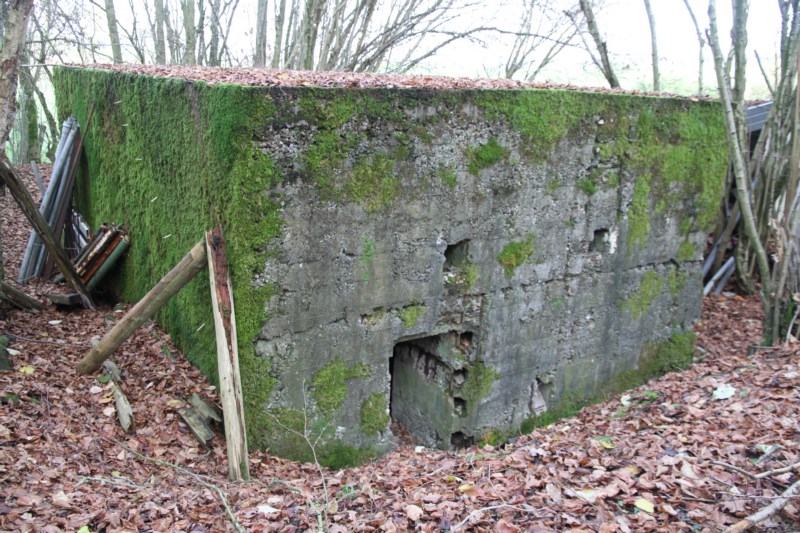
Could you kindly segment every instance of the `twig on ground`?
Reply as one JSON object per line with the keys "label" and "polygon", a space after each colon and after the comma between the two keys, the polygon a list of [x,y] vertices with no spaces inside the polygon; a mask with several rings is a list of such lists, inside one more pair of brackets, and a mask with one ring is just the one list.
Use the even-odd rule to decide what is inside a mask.
{"label": "twig on ground", "polygon": [[123,479],[110,479],[98,477],[81,477],[79,482],[75,486],[76,488],[85,482],[89,481],[98,483],[106,485],[111,485],[124,486],[140,490],[142,487],[130,481]]}
{"label": "twig on ground", "polygon": [[743,469],[727,463],[719,461],[712,461],[709,463],[723,467],[754,479],[763,479],[771,476],[789,472],[796,469],[800,469],[800,462],[776,469],[755,474],[747,471]]}
{"label": "twig on ground", "polygon": [[117,441],[110,439],[105,439],[120,447],[141,459],[172,468],[193,478],[199,483],[210,490],[216,493],[225,509],[227,516],[238,533],[244,533],[245,531],[241,524],[237,520],[231,508],[223,491],[218,486],[203,480],[201,476],[182,467],[169,462],[153,458],[140,453],[128,447]]}
{"label": "twig on ground", "polygon": [[750,515],[739,522],[726,529],[724,533],[738,533],[746,531],[769,518],[778,512],[795,496],[800,492],[800,479],[793,484],[779,497],[775,499],[767,506],[755,513]]}
{"label": "twig on ground", "polygon": [[503,503],[498,505],[490,506],[485,507],[473,510],[468,514],[466,518],[454,525],[450,530],[451,532],[455,532],[465,525],[473,516],[477,516],[483,512],[505,508],[509,508],[525,513],[530,513],[531,511],[515,506]]}

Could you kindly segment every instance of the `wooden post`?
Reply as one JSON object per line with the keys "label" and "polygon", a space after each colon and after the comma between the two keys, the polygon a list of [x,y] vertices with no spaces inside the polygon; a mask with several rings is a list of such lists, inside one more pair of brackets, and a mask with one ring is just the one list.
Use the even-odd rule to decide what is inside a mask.
{"label": "wooden post", "polygon": [[77,293],[81,295],[82,302],[86,308],[94,309],[94,305],[84,284],[75,271],[68,256],[52,232],[49,226],[36,207],[29,193],[12,168],[4,161],[0,161],[0,176],[8,187],[16,201],[25,215],[31,223],[65,278]]}
{"label": "wooden post", "polygon": [[219,226],[206,234],[206,242],[213,313],[215,326],[219,381],[227,448],[229,477],[233,482],[249,478],[249,464],[246,439],[246,432],[239,366],[234,304],[222,230]]}
{"label": "wooden post", "polygon": [[205,243],[201,239],[191,250],[170,272],[166,275],[123,317],[79,363],[77,368],[80,373],[87,374],[96,371],[108,357],[148,319],[159,309],[203,268],[206,261]]}

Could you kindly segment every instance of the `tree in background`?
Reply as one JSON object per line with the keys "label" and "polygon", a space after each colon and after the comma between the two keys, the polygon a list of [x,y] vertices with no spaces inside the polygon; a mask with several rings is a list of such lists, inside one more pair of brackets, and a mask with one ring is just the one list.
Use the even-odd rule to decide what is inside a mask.
{"label": "tree in background", "polygon": [[[2,9],[2,29],[0,35],[0,149],[0,160],[6,159],[5,148],[14,120],[16,109],[16,97],[19,60],[23,55],[28,22],[33,5],[33,0],[0,0],[0,9]],[[0,280],[4,279],[2,231],[0,227]]]}
{"label": "tree in background", "polygon": [[795,244],[800,234],[800,218],[798,214],[798,179],[800,175],[800,132],[798,124],[798,94],[796,81],[798,68],[798,45],[800,41],[800,0],[783,0],[778,3],[781,17],[780,61],[775,85],[769,83],[772,99],[772,106],[755,145],[747,127],[745,94],[746,78],[748,0],[733,0],[733,28],[731,32],[732,45],[729,53],[724,54],[720,43],[715,0],[709,0],[708,12],[710,25],[707,37],[711,48],[727,132],[731,163],[732,186],[736,193],[737,203],[718,226],[714,252],[720,257],[740,218],[739,242],[735,250],[737,275],[745,284],[752,285],[751,277],[757,269],[761,286],[760,293],[765,315],[764,326],[764,343],[770,345],[779,339],[786,330],[790,331],[797,318],[795,297],[800,294],[800,260]]}
{"label": "tree in background", "polygon": [[[610,60],[607,45],[603,38],[595,17],[593,7],[591,0],[579,0],[580,9],[581,9],[587,29],[595,47],[590,46],[586,40],[582,32],[579,33],[583,42],[585,50],[589,53],[592,61],[602,73],[611,88],[619,88],[620,84],[612,66]],[[581,27],[577,17],[573,17],[573,22],[577,27]]]}
{"label": "tree in background", "polygon": [[579,14],[576,4],[564,5],[555,0],[523,0],[523,14],[515,38],[504,67],[504,77],[510,79],[522,73],[522,78],[527,81],[534,81],[541,71],[555,59],[558,54],[573,43],[579,29],[571,22]]}
{"label": "tree in background", "polygon": [[656,24],[650,3],[650,0],[644,0],[645,12],[646,10],[651,37],[651,57],[653,81],[653,91],[657,92],[661,90],[660,87],[659,61],[658,52],[656,32]]}

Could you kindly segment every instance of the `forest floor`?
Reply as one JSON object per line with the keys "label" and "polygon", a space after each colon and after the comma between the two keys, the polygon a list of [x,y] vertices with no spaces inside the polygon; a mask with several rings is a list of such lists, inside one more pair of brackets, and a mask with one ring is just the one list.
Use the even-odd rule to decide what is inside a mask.
{"label": "forest floor", "polygon": [[[172,345],[167,335],[150,322],[113,355],[125,378],[123,388],[133,407],[136,431],[125,435],[117,421],[110,383],[75,372],[76,362],[124,311],[107,306],[94,311],[48,309],[37,315],[6,308],[0,318],[0,333],[9,336],[13,371],[0,373],[0,531],[308,531],[554,531],[718,531],[774,501],[798,476],[797,469],[756,479],[754,475],[800,462],[800,342],[767,349],[751,348],[760,337],[761,315],[758,300],[729,295],[704,299],[702,318],[696,325],[699,360],[686,371],[670,374],[606,402],[584,408],[579,414],[498,447],[474,447],[450,453],[407,444],[367,465],[335,472],[257,452],[250,453],[252,482],[228,483],[224,437],[217,434],[209,451],[200,446],[176,413],[194,391],[216,400],[216,390]],[[30,228],[8,194],[0,199],[6,256],[6,278],[13,281]],[[760,527],[774,531],[798,531],[800,500],[795,499]],[[52,284],[24,287],[41,300]]]}

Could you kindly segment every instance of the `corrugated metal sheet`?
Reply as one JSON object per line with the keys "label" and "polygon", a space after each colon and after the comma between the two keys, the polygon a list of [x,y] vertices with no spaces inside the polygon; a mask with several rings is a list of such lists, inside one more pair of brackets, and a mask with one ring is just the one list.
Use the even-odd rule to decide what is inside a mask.
{"label": "corrugated metal sheet", "polygon": [[772,102],[767,102],[759,105],[752,106],[747,109],[747,114],[748,132],[756,132],[762,129],[768,114],[772,106]]}

